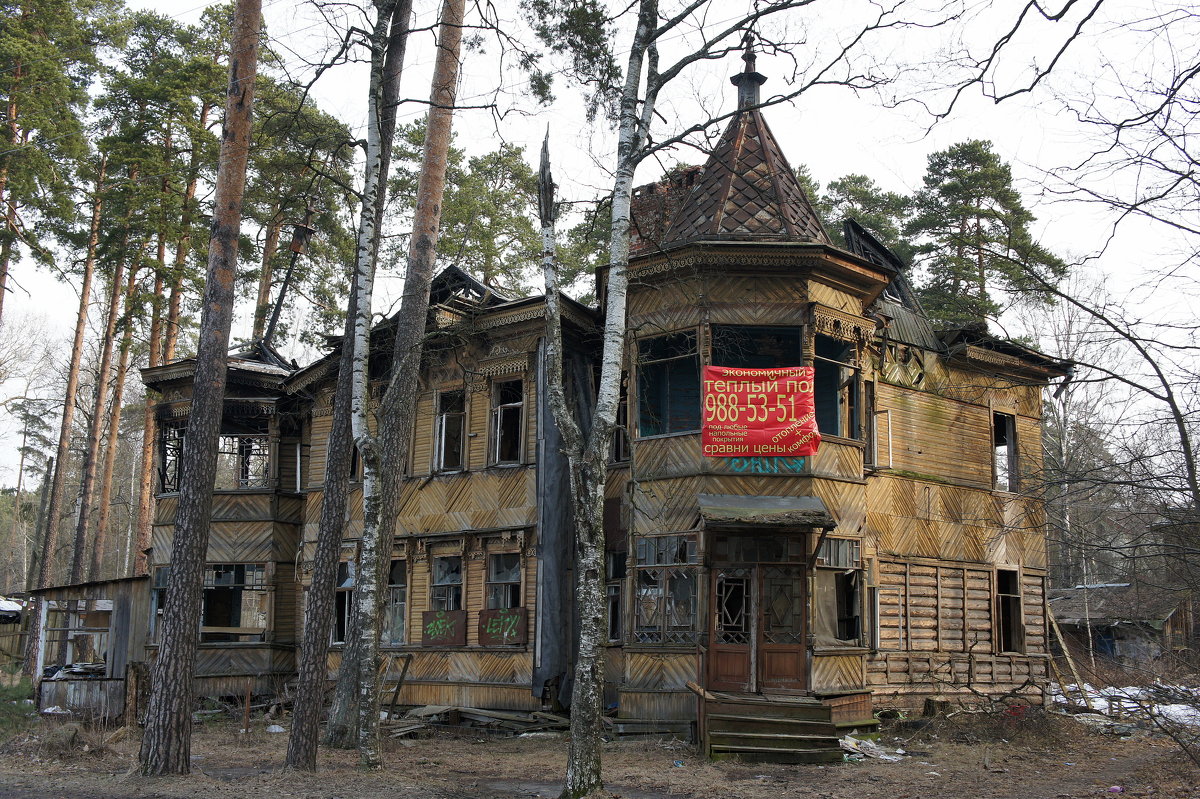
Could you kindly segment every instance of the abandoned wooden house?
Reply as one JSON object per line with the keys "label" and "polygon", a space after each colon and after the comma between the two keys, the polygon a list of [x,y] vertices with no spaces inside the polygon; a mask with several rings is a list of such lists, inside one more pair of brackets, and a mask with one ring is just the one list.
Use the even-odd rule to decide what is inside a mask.
{"label": "abandoned wooden house", "polygon": [[[1038,702],[1047,673],[1044,513],[1030,477],[1040,471],[1042,387],[1065,372],[1064,365],[1024,347],[972,330],[935,331],[922,313],[895,257],[857,224],[848,223],[846,248],[833,245],[756,104],[761,75],[748,68],[737,78],[741,105],[706,163],[635,191],[635,247],[630,267],[626,392],[607,490],[608,702],[631,730],[644,720],[698,726],[714,754],[753,750],[754,740],[719,735],[720,724],[772,713],[794,723],[865,724],[876,707],[918,705],[929,695],[968,698],[1014,692]],[[543,297],[509,299],[450,266],[435,281],[411,458],[394,536],[383,627],[384,648],[413,655],[400,702],[521,710],[567,698],[572,651],[571,528],[563,459],[545,399]],[[295,369],[264,350],[231,357],[219,481],[214,499],[197,679],[202,691],[236,694],[252,676],[265,691],[293,675],[322,490],[337,354]],[[812,455],[701,444],[706,396],[702,367],[761,370],[807,367],[820,444]],[[161,483],[151,560],[156,597],[169,565],[178,447],[187,424],[190,360],[145,370],[145,383],[159,395]],[[599,313],[567,299],[564,313],[570,393],[585,407],[593,389]],[[343,638],[361,518],[355,509],[345,533],[331,668]],[[761,415],[786,412],[781,395],[761,393]],[[375,335],[381,349],[390,338],[386,323]]]}

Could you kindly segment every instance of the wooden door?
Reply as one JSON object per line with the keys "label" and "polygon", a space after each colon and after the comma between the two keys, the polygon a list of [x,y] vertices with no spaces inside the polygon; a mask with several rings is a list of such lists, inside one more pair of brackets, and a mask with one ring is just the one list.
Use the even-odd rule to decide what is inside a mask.
{"label": "wooden door", "polygon": [[755,657],[759,692],[775,689],[788,690],[804,690],[807,686],[805,619],[805,581],[802,567],[785,565],[764,565],[757,568],[758,575],[757,617],[758,625]]}
{"label": "wooden door", "polygon": [[755,585],[755,569],[748,566],[716,567],[712,572],[712,592],[710,604],[712,619],[708,657],[708,687],[715,690],[754,692],[754,646],[756,638]]}

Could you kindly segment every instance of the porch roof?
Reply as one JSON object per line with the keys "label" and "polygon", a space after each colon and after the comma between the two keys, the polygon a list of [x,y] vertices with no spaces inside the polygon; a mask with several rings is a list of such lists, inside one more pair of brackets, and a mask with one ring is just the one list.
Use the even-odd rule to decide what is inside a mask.
{"label": "porch roof", "polygon": [[774,528],[791,527],[809,527],[830,530],[838,525],[820,498],[815,496],[760,496],[700,494],[698,500],[701,517],[707,526],[761,526]]}

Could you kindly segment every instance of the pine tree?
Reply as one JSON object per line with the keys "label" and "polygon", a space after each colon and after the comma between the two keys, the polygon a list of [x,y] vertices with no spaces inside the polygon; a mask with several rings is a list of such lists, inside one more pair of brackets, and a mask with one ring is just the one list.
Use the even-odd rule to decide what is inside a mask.
{"label": "pine tree", "polygon": [[996,292],[1003,292],[1009,301],[1038,301],[1046,298],[1042,281],[1054,283],[1066,273],[1066,264],[1035,241],[1029,227],[1036,219],[1025,207],[1014,186],[1011,170],[987,141],[966,141],[930,156],[922,190],[914,197],[915,215],[904,231],[918,241],[916,257],[926,276],[919,293],[925,309],[937,322],[952,326],[983,323],[997,316],[1009,303]]}
{"label": "pine tree", "polygon": [[819,198],[818,210],[826,224],[826,230],[836,243],[843,244],[841,222],[851,217],[872,233],[906,263],[911,263],[914,248],[903,232],[911,211],[912,200],[904,195],[883,190],[869,177],[858,174],[849,174],[829,183]]}

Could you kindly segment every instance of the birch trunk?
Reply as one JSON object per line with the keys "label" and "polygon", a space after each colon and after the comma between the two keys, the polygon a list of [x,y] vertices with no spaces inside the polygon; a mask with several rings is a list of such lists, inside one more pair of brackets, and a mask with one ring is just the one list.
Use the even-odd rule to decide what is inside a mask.
{"label": "birch trunk", "polygon": [[251,114],[261,18],[261,0],[237,0],[231,40],[230,73],[216,187],[207,276],[189,426],[181,459],[181,482],[159,651],[153,666],[151,694],[139,759],[139,772],[144,775],[183,774],[190,772],[191,717],[193,696],[192,681],[202,598],[202,574],[206,553],[218,438],[220,432],[227,363],[227,348],[234,301],[237,249],[251,130]]}
{"label": "birch trunk", "polygon": [[[389,173],[396,120],[396,109],[411,12],[411,0],[399,0],[388,5],[391,20],[381,74],[378,126],[380,135],[379,158],[381,177],[380,188],[374,203],[376,226],[381,224],[386,197],[386,177]],[[347,747],[361,744],[363,733],[362,722],[368,713],[363,709],[361,679],[367,668],[368,658],[378,659],[377,644],[375,656],[363,650],[360,620],[358,585],[356,584],[354,605],[350,620],[353,633],[345,645],[326,740],[329,745]],[[383,570],[390,558],[391,540],[389,536],[385,545],[380,545],[373,556],[380,567],[375,571],[374,619],[370,622],[376,629],[375,641],[378,641],[378,617],[382,602],[378,589],[383,579]],[[373,725],[377,726],[379,689],[376,671],[372,671],[374,690],[367,690],[375,707]],[[361,584],[364,571],[370,570],[369,561],[360,553],[357,583]],[[379,239],[377,235],[372,242],[370,256],[373,264],[378,261]],[[366,735],[378,748],[378,738],[376,733]],[[366,504],[366,488],[364,480],[364,509]],[[379,515],[375,518],[391,518],[386,515]],[[385,501],[385,497],[379,499],[381,507]],[[380,15],[386,13],[381,6]],[[368,465],[364,456],[364,468]]]}
{"label": "birch trunk", "polygon": [[[45,588],[51,584],[53,572],[53,557],[56,547],[62,499],[65,489],[70,439],[72,431],[79,377],[96,256],[103,202],[107,161],[107,156],[102,156],[93,193],[92,210],[87,248],[80,288],[80,298],[69,365],[57,448],[53,462],[55,466],[46,509],[41,557],[36,588]],[[41,637],[41,596],[35,598],[30,629],[25,652],[24,673],[32,675],[35,667],[37,650]],[[36,681],[41,675],[34,675]]]}
{"label": "birch trunk", "polygon": [[[543,217],[543,263],[547,292],[547,352],[550,407],[563,436],[569,466],[575,528],[575,587],[579,626],[571,711],[571,731],[563,799],[603,795],[601,752],[604,620],[603,505],[607,475],[608,446],[616,425],[623,354],[625,348],[631,196],[641,148],[650,129],[659,88],[658,57],[653,38],[658,14],[657,0],[642,0],[628,60],[620,103],[618,148],[613,192],[609,260],[601,367],[595,408],[586,436],[568,433],[575,427],[562,390],[562,345],[552,211],[552,187],[543,187],[539,208]],[[543,183],[549,184],[548,152],[544,154]],[[639,96],[645,72],[645,97]]]}

